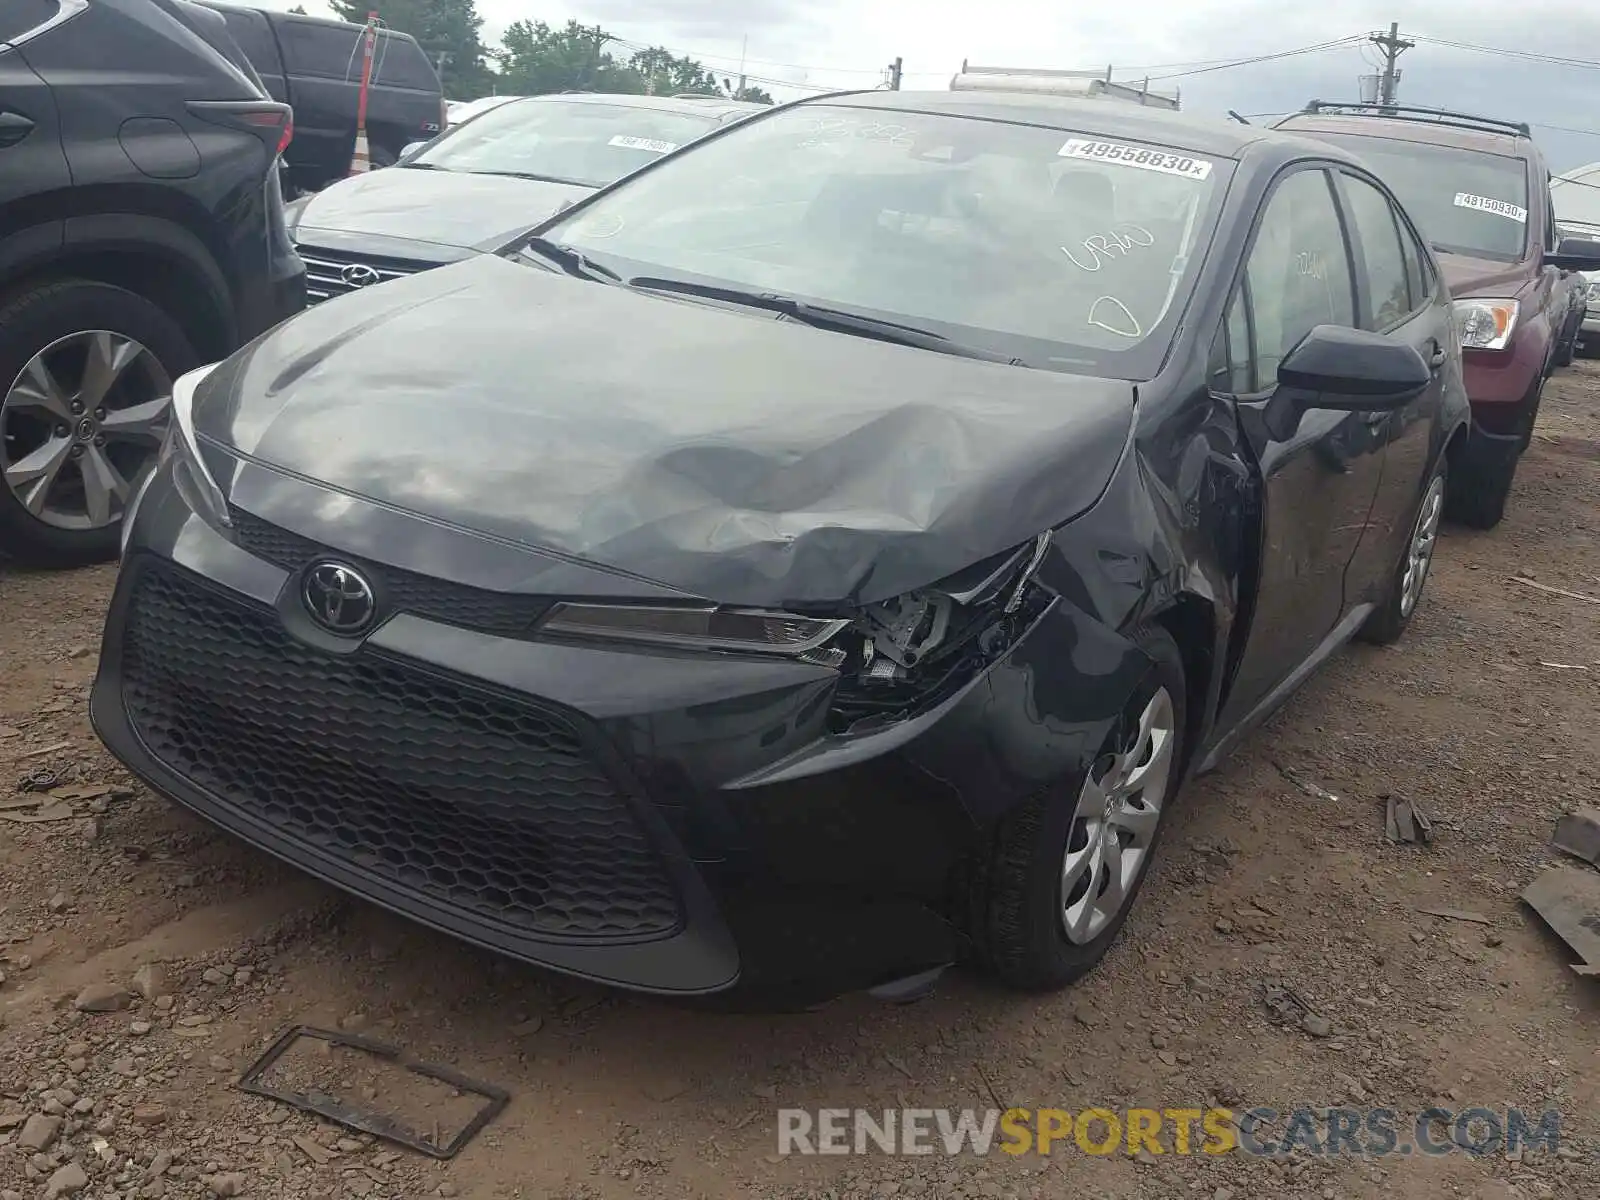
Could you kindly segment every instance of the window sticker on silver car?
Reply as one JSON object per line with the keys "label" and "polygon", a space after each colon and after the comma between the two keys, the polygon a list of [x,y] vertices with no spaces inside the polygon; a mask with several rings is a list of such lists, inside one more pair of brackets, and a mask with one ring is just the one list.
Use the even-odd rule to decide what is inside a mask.
{"label": "window sticker on silver car", "polygon": [[644,150],[662,154],[668,153],[678,148],[678,144],[668,141],[624,135],[615,135],[609,141],[609,145],[622,148]]}
{"label": "window sticker on silver car", "polygon": [[1105,141],[1075,138],[1068,140],[1058,152],[1058,156],[1102,161],[1201,180],[1207,179],[1214,165],[1208,160],[1170,152]]}

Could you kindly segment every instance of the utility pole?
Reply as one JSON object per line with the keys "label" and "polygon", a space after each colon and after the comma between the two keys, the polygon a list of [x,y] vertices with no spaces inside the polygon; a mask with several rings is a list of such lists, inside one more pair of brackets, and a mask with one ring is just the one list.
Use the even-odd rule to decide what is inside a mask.
{"label": "utility pole", "polygon": [[903,58],[897,56],[889,66],[889,90],[901,90]]}
{"label": "utility pole", "polygon": [[744,98],[747,81],[745,68],[748,45],[748,35],[745,34],[742,42],[738,88],[734,95],[736,99]]}
{"label": "utility pole", "polygon": [[1396,67],[1400,54],[1414,46],[1415,42],[1399,38],[1398,23],[1392,23],[1387,35],[1373,33],[1368,39],[1383,51],[1385,56],[1385,66],[1379,82],[1379,103],[1385,107],[1394,106],[1399,76]]}

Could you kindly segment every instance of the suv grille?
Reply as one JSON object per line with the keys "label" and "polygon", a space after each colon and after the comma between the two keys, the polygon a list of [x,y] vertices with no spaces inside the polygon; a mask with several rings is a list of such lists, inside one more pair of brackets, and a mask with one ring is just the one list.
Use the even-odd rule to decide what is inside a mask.
{"label": "suv grille", "polygon": [[269,825],[282,835],[420,897],[491,925],[537,936],[587,940],[661,936],[678,928],[677,892],[624,797],[564,719],[542,709],[474,689],[369,650],[338,658],[303,647],[283,631],[277,618],[170,567],[139,564],[125,626],[122,691],[129,718],[150,753],[233,811]]}
{"label": "suv grille", "polygon": [[[541,597],[497,592],[458,584],[398,568],[378,567],[373,572],[381,577],[391,607],[431,620],[501,636],[525,635],[546,612],[550,602]],[[236,542],[248,552],[291,572],[299,572],[318,558],[336,553],[317,543],[267,522],[235,507],[231,512]]]}
{"label": "suv grille", "polygon": [[[308,303],[314,304],[326,299],[378,283],[404,277],[425,269],[433,264],[410,262],[404,260],[357,257],[326,250],[296,247],[307,271],[306,285]],[[347,269],[367,268],[376,275],[365,283],[352,283],[347,277]]]}

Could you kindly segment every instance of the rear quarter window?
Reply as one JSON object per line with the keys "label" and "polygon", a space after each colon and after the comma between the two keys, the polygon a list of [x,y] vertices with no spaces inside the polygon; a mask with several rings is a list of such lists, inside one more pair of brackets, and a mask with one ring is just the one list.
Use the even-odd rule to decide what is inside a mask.
{"label": "rear quarter window", "polygon": [[379,85],[439,93],[440,85],[435,70],[416,41],[380,34],[375,50],[373,82]]}
{"label": "rear quarter window", "polygon": [[343,80],[359,78],[359,29],[290,20],[279,25],[279,36],[287,69],[292,74]]}
{"label": "rear quarter window", "polygon": [[58,15],[59,7],[57,0],[5,0],[0,5],[0,44],[28,33]]}
{"label": "rear quarter window", "polygon": [[262,14],[253,10],[221,10],[230,33],[258,72],[274,75],[282,75],[282,68],[276,42],[266,19]]}

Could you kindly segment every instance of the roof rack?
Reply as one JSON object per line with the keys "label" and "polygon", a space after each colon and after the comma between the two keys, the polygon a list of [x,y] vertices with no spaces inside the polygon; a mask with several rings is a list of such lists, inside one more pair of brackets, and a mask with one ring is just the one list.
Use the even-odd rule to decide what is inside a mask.
{"label": "roof rack", "polygon": [[1531,137],[1531,129],[1528,123],[1507,121],[1483,116],[1427,107],[1365,102],[1330,102],[1312,99],[1302,111],[1312,115],[1327,113],[1350,115],[1367,115],[1425,122],[1449,127],[1491,132],[1513,132],[1524,137]]}

